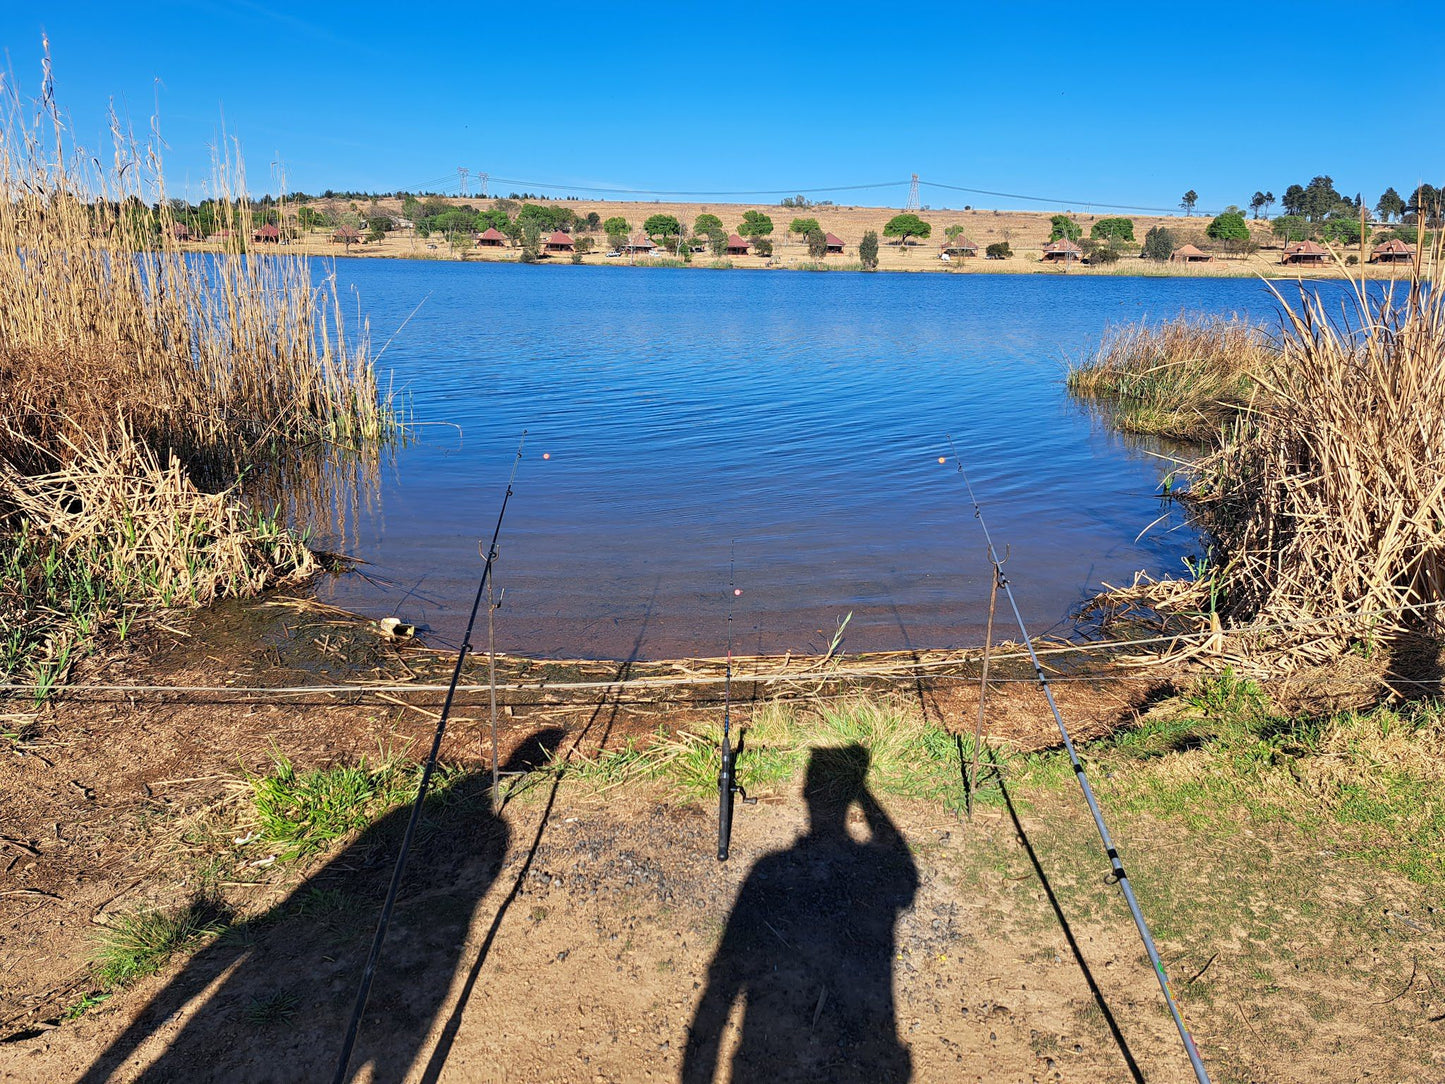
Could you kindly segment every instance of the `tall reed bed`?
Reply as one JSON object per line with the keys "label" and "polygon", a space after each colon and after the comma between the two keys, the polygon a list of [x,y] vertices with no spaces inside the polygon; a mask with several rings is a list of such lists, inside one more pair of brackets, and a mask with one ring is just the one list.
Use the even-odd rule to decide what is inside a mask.
{"label": "tall reed bed", "polygon": [[1302,289],[1295,305],[1278,294],[1284,322],[1276,353],[1260,380],[1262,392],[1225,445],[1194,466],[1196,507],[1219,552],[1212,584],[1226,616],[1300,628],[1305,638],[1323,642],[1376,617],[1381,630],[1422,628],[1436,635],[1445,633],[1445,327],[1445,292],[1438,272],[1396,289],[1373,292],[1356,279],[1345,318],[1333,316],[1319,295]]}
{"label": "tall reed bed", "polygon": [[1184,315],[1163,322],[1130,324],[1110,329],[1101,344],[1087,361],[1070,369],[1066,383],[1072,394],[1111,402],[1112,420],[1119,428],[1189,440],[1205,440],[1219,435],[1222,425],[1252,400],[1258,377],[1274,356],[1262,330],[1236,316]]}
{"label": "tall reed bed", "polygon": [[298,457],[374,445],[396,432],[398,420],[389,397],[380,395],[364,327],[349,337],[334,276],[316,284],[304,258],[243,252],[253,226],[240,161],[218,161],[211,194],[230,232],[219,256],[186,252],[156,147],[139,144],[113,118],[110,153],[99,155],[72,142],[55,99],[47,60],[39,97],[31,101],[0,80],[0,561],[8,572],[0,590],[0,674],[53,684],[102,627],[125,629],[138,611],[172,605],[200,605],[223,595],[246,594],[315,569],[315,559],[284,524],[245,509],[232,486],[246,471],[283,461],[293,473]]}
{"label": "tall reed bed", "polygon": [[1169,583],[1135,588],[1134,596],[1162,603],[1175,612],[1191,610],[1227,627],[1264,630],[1236,643],[1243,654],[1266,648],[1285,659],[1325,658],[1365,638],[1445,637],[1445,289],[1437,250],[1408,283],[1382,288],[1354,278],[1350,299],[1338,314],[1302,285],[1297,302],[1276,291],[1283,326],[1252,378],[1258,388],[1219,447],[1188,466],[1191,507],[1211,541],[1211,556],[1192,585]]}
{"label": "tall reed bed", "polygon": [[69,141],[48,78],[33,109],[10,87],[0,101],[0,416],[9,428],[52,450],[61,436],[115,430],[121,418],[152,446],[171,450],[192,466],[218,458],[238,468],[269,443],[376,440],[396,423],[388,401],[380,397],[367,342],[349,342],[334,277],[316,285],[305,259],[241,252],[252,226],[240,163],[218,162],[214,186],[230,235],[220,256],[195,256],[179,238],[157,151],[129,141],[116,121],[110,167]]}

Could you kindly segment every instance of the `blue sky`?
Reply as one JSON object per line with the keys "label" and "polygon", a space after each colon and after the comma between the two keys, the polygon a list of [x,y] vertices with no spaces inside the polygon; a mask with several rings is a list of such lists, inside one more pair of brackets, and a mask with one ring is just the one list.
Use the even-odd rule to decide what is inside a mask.
{"label": "blue sky", "polygon": [[798,191],[893,181],[894,187],[814,195],[842,202],[900,206],[912,171],[930,182],[1042,197],[1046,203],[923,187],[926,205],[1076,209],[1114,205],[1173,208],[1188,188],[1208,211],[1327,172],[1342,192],[1375,201],[1383,188],[1445,183],[1445,142],[1439,138],[1439,103],[1445,95],[1445,24],[1434,5],[1403,3],[1381,8],[1331,3],[1126,6],[1025,4],[604,5],[563,1],[542,5],[371,2],[302,5],[290,0],[141,0],[131,3],[7,0],[0,8],[0,42],[23,95],[39,90],[41,30],[49,34],[59,97],[84,144],[99,145],[110,99],[144,132],[158,104],[170,188],[200,196],[221,127],[241,142],[252,191],[278,190],[280,163],[288,190],[457,188],[456,166],[492,174],[492,187],[588,195],[601,188],[721,193]]}

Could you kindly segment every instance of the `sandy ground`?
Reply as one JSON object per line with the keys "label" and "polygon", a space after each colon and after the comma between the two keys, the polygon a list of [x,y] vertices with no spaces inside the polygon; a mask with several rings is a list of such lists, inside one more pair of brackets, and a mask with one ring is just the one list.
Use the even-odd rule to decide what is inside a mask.
{"label": "sandy ground", "polygon": [[[715,817],[703,806],[651,788],[611,790],[539,776],[493,815],[479,753],[481,714],[475,702],[459,710],[444,756],[470,769],[427,813],[353,1063],[360,1081],[629,1081],[1184,1081],[1193,1079],[1117,890],[1102,883],[1106,864],[1071,788],[1027,799],[1001,793],[969,823],[934,804],[874,797],[859,782],[851,752],[815,756],[806,777],[768,790],[737,813],[731,862],[715,861]],[[0,883],[0,1080],[285,1081],[329,1077],[406,811],[389,814],[344,848],[304,866],[216,864],[230,848],[241,771],[262,769],[277,750],[304,766],[349,761],[430,731],[429,709],[312,701],[282,705],[238,693],[206,701],[62,705],[39,716],[0,761],[0,822],[10,858]],[[1413,1024],[1444,947],[1421,892],[1227,823],[1201,836],[1137,817],[1117,825],[1148,906],[1220,892],[1211,871],[1232,868],[1281,879],[1207,936],[1161,925],[1160,944],[1217,1081],[1427,1081],[1430,1033]],[[364,627],[296,610],[209,614],[87,670],[84,679],[251,685],[399,673],[422,665]],[[220,890],[233,925],[226,936],[72,1020],[65,1012],[95,987],[87,966],[97,927],[138,906],[183,901],[205,882]],[[503,749],[510,769],[620,746],[655,729],[658,712],[606,696],[572,709],[520,706],[504,717]],[[1132,718],[1137,693],[1067,685],[1065,711],[1096,732]],[[1044,745],[1047,723],[1021,687],[1004,687],[991,726],[1021,747]],[[1350,929],[1413,914],[1385,948],[1361,949]],[[970,724],[966,694],[939,701],[918,685],[929,711]]]}
{"label": "sandy ground", "polygon": [[[785,232],[794,217],[811,217],[845,241],[845,253],[828,257],[824,262],[837,266],[857,264],[857,244],[868,229],[880,233],[880,270],[973,273],[1112,274],[1204,276],[1331,277],[1340,274],[1334,266],[1311,267],[1281,266],[1282,246],[1270,234],[1268,222],[1249,220],[1256,240],[1264,247],[1249,257],[1220,256],[1208,263],[1155,263],[1127,255],[1114,265],[1092,268],[1075,264],[1067,268],[1041,262],[1041,250],[1048,240],[1053,212],[977,210],[923,210],[919,216],[933,227],[930,238],[900,246],[883,237],[884,224],[900,211],[893,207],[831,206],[797,210],[775,205],[568,200],[532,201],[566,206],[583,217],[595,210],[603,220],[620,214],[638,232],[649,215],[672,214],[690,227],[700,213],[715,213],[730,231],[736,228],[747,210],[758,210],[772,217],[774,257],[770,260],[749,255],[728,258],[733,268],[788,268],[811,262],[803,239]],[[400,230],[379,242],[354,244],[348,249],[332,242],[330,230],[309,232],[294,245],[308,254],[368,257],[463,259],[440,237],[420,238],[411,230]],[[1205,234],[1208,217],[1122,214],[1133,219],[1136,244],[1125,248],[1136,254],[1146,232],[1155,225],[1169,228],[1179,244],[1189,242],[1207,250],[1213,246]],[[939,258],[947,226],[962,225],[964,236],[979,244],[979,257],[943,261]],[[509,249],[469,249],[464,259],[515,261],[519,250]],[[1014,254],[1009,260],[984,259],[987,245],[1000,241],[1009,242]],[[1094,222],[1114,214],[1070,212],[1087,237]],[[627,258],[607,258],[599,251],[583,258],[586,264],[627,265]],[[353,209],[350,201],[318,201],[311,205],[338,213]],[[384,199],[375,204],[384,213],[400,216],[400,200]],[[449,202],[487,210],[493,201],[476,198]],[[1406,269],[1370,265],[1371,275],[1406,274]],[[693,256],[694,267],[705,268],[715,259],[708,253]],[[606,247],[606,237],[599,232],[593,236],[599,249]],[[373,205],[363,201],[354,208],[366,215]],[[553,263],[570,263],[569,256],[550,257]]]}

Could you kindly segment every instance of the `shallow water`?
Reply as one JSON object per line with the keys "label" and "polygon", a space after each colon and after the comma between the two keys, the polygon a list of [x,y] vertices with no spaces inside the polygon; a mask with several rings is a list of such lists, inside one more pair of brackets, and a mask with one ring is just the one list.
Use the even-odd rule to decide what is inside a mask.
{"label": "shallow water", "polygon": [[655,657],[722,654],[727,637],[729,554],[736,539],[736,649],[747,652],[823,651],[847,614],[846,650],[952,646],[981,641],[989,579],[982,536],[944,438],[953,433],[1033,633],[1067,629],[1069,610],[1103,582],[1128,582],[1136,570],[1173,574],[1198,541],[1157,498],[1168,450],[1114,433],[1066,394],[1064,363],[1092,348],[1109,323],[1195,310],[1272,315],[1273,297],[1252,280],[1042,276],[817,274],[340,260],[337,276],[369,315],[378,349],[421,303],[380,360],[410,397],[420,437],[384,469],[376,499],[334,542],[370,564],[322,589],[339,604],[379,618],[393,613],[430,627],[433,642],[459,641],[481,567],[477,541],[490,536],[521,430],[530,433],[500,542],[498,647],[546,656]]}

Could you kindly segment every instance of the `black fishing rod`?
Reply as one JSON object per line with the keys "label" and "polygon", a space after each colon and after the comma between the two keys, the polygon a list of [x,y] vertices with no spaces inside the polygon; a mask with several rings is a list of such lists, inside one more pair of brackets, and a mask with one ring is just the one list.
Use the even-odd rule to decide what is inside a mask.
{"label": "black fishing rod", "polygon": [[521,458],[527,431],[523,430],[499,512],[465,633],[459,649],[450,683],[423,771],[357,994],[332,1084],[344,1084],[355,1043],[357,1039],[394,906],[440,749],[465,658],[471,646],[471,637],[481,603],[489,585],[493,566],[496,560],[499,535]]}
{"label": "black fishing rod", "polygon": [[1176,1001],[1147,923],[1138,904],[1121,859],[1111,837],[1084,768],[1062,718],[1011,589],[1010,581],[1003,573],[999,557],[956,445],[950,434],[947,438],[953,451],[958,471],[964,482],[977,519],[983,531],[997,584],[1003,588],[1014,614],[1038,681],[1045,695],[1078,781],[1111,865],[1111,872],[1107,880],[1119,885],[1152,965],[1162,993],[1185,1048],[1199,1084],[1211,1084],[1206,1069]]}
{"label": "black fishing rod", "polygon": [[744,804],[755,804],[757,799],[749,799],[743,787],[735,781],[735,752],[730,743],[730,702],[734,599],[742,593],[735,585],[735,542],[730,557],[729,597],[727,619],[727,650],[725,676],[724,724],[721,745],[721,763],[718,779],[719,806],[717,859],[721,862],[728,860],[735,794],[740,795]]}

